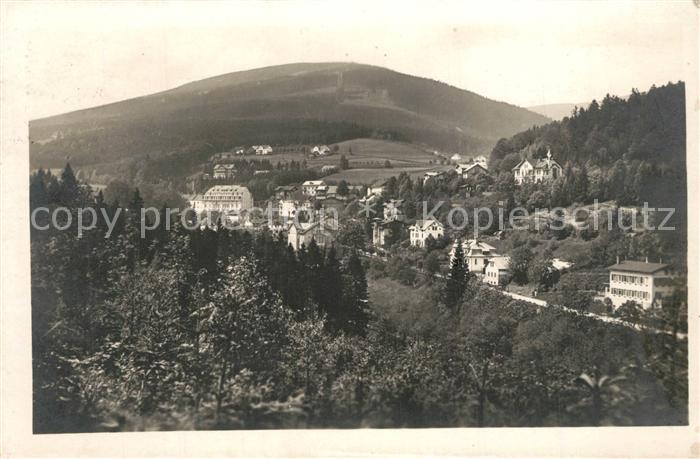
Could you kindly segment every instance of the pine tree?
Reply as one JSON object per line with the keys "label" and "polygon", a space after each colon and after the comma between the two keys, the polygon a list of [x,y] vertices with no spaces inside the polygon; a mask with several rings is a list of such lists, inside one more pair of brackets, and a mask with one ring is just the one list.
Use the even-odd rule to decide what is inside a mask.
{"label": "pine tree", "polygon": [[452,257],[450,269],[443,293],[445,305],[449,308],[455,308],[461,301],[467,289],[467,285],[469,280],[469,271],[466,265],[464,254],[461,241],[457,240],[455,244],[454,252]]}
{"label": "pine tree", "polygon": [[[312,239],[305,251],[304,255],[308,278],[311,300],[321,309],[323,309],[323,292],[324,288],[322,276],[323,274],[324,262],[323,257],[315,239]],[[300,250],[300,262],[302,262],[302,253]]]}
{"label": "pine tree", "polygon": [[143,202],[138,187],[134,192],[132,200],[128,206],[122,242],[127,259],[127,266],[129,272],[133,272],[139,262],[145,257],[147,244],[145,238],[141,239],[141,210],[143,207]]}
{"label": "pine tree", "polygon": [[364,335],[369,321],[368,296],[366,274],[361,262],[357,254],[353,252],[348,258],[345,264],[343,279],[343,308],[346,321],[341,325],[343,330],[348,333],[358,335]]}
{"label": "pine tree", "polygon": [[572,189],[571,203],[577,202],[580,203],[584,203],[588,202],[589,190],[589,181],[586,169],[585,167],[582,167],[575,171],[574,170],[573,191]]}
{"label": "pine tree", "polygon": [[73,207],[78,205],[81,197],[81,190],[78,182],[69,163],[67,163],[61,175],[60,188],[60,203],[65,206]]}
{"label": "pine tree", "polygon": [[322,268],[320,279],[321,283],[320,298],[319,304],[321,311],[327,314],[328,325],[331,330],[336,331],[340,330],[347,319],[346,311],[343,310],[343,284],[341,271],[335,248],[332,245],[326,256],[325,262]]}
{"label": "pine tree", "polygon": [[49,198],[44,179],[44,173],[42,169],[39,169],[39,171],[31,176],[30,181],[30,211],[38,207],[45,206],[49,203]]}

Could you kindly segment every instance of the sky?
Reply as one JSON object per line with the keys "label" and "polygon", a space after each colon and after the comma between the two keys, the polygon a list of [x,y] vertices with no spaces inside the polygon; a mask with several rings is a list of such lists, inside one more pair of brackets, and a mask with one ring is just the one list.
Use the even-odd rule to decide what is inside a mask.
{"label": "sky", "polygon": [[697,10],[691,0],[657,2],[595,1],[445,2],[434,0],[429,2],[323,2],[315,1],[259,2],[111,2],[93,3],[41,2],[4,4],[4,37],[14,37],[14,52],[22,53],[30,118],[39,118],[166,90],[191,81],[236,71],[293,62],[351,61],[382,66],[405,73],[436,79],[490,98],[522,106],[588,102],[607,93],[626,96],[632,88],[643,89],[686,78],[698,69],[688,59],[697,43]]}

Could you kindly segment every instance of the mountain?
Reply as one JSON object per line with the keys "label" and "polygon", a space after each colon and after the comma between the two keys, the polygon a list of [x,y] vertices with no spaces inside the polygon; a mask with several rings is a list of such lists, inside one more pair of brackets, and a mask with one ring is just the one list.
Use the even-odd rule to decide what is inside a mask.
{"label": "mountain", "polygon": [[531,111],[554,120],[560,120],[567,116],[571,116],[573,110],[577,107],[587,107],[590,103],[560,103],[556,104],[551,104],[539,105],[527,107],[527,109]]}
{"label": "mountain", "polygon": [[487,152],[497,139],[549,121],[545,117],[519,107],[485,98],[477,94],[436,81],[399,73],[385,68],[353,63],[296,63],[232,73],[189,83],[168,91],[29,122],[31,166],[55,167],[63,164],[67,157],[77,167],[135,160],[153,160],[184,161],[191,165],[215,152],[229,149],[237,145],[264,144],[330,143],[361,137],[370,137],[420,143],[440,148],[470,152]]}

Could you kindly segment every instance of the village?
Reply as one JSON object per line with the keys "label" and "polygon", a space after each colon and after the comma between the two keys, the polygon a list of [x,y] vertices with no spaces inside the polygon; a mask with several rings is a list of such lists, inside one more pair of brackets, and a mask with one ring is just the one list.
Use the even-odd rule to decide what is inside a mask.
{"label": "village", "polygon": [[[322,145],[273,147],[269,145],[240,146],[212,156],[208,170],[202,173],[203,192],[185,196],[196,213],[209,217],[204,223],[216,229],[217,222],[248,232],[269,231],[286,242],[296,252],[313,242],[322,247],[341,246],[349,239],[344,233],[354,231],[362,233],[354,240],[365,240],[354,248],[375,262],[385,262],[391,257],[403,257],[413,262],[412,271],[423,277],[446,277],[458,251],[469,272],[486,285],[542,305],[559,289],[558,282],[562,276],[580,268],[576,260],[553,255],[548,247],[537,279],[523,280],[523,259],[513,260],[513,252],[519,251],[505,239],[516,239],[523,234],[532,233],[532,228],[518,230],[508,225],[480,227],[478,220],[472,225],[450,225],[444,212],[421,219],[420,202],[410,202],[397,191],[397,179],[411,187],[411,178],[404,172],[368,183],[355,183],[332,179],[338,171],[350,168],[345,155],[335,146]],[[637,259],[622,259],[618,256],[615,263],[583,270],[597,279],[594,286],[588,285],[589,300],[599,303],[596,313],[611,314],[629,301],[647,309],[660,306],[672,293],[673,270],[669,264]],[[479,203],[492,201],[504,176],[490,171],[487,158],[482,155],[442,154],[436,151],[436,167],[414,176],[416,185],[429,191],[451,183],[450,208],[455,209],[459,203],[473,209]],[[271,158],[277,155],[302,156],[302,168],[308,168],[306,161],[325,160],[315,168],[316,179],[275,186],[270,197],[258,201],[244,184],[234,162],[245,156]],[[549,147],[546,153],[537,158],[524,158],[512,167],[506,178],[512,188],[524,190],[528,187],[549,186],[566,172]],[[536,226],[543,222],[548,229],[556,215],[546,210],[537,210],[531,218]],[[639,214],[639,208],[605,203],[626,218]],[[566,226],[575,230],[582,219],[578,217],[566,220]],[[253,177],[274,172],[270,170],[254,170]],[[640,235],[636,228],[627,235],[632,237]],[[535,264],[531,256],[525,262]],[[329,163],[329,157],[338,164]]]}

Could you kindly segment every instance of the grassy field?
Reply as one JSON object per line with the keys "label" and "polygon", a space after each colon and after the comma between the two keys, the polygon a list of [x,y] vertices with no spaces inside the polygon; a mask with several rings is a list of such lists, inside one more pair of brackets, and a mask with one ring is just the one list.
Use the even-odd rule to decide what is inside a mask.
{"label": "grassy field", "polygon": [[445,169],[445,166],[436,166],[434,167],[400,167],[390,168],[368,169],[351,169],[343,171],[324,177],[324,180],[331,182],[336,182],[344,180],[351,184],[370,184],[376,181],[388,179],[389,177],[396,176],[403,172],[407,173],[412,177],[422,177],[426,171]]}
{"label": "grassy field", "polygon": [[330,146],[338,146],[337,151],[327,157],[307,158],[300,152],[280,153],[262,157],[250,155],[244,157],[250,159],[269,159],[274,165],[278,162],[285,163],[292,161],[301,161],[306,158],[309,167],[321,167],[325,165],[339,165],[340,155],[345,155],[349,162],[351,167],[358,168],[382,168],[387,159],[396,167],[426,167],[439,162],[440,157],[436,156],[430,151],[417,145],[407,143],[363,138],[338,143]]}
{"label": "grassy field", "polygon": [[344,154],[351,162],[356,161],[360,162],[365,161],[379,161],[384,162],[385,160],[405,162],[418,165],[430,164],[430,162],[439,159],[430,151],[417,145],[403,142],[395,142],[372,139],[356,139],[338,143],[339,153]]}
{"label": "grassy field", "polygon": [[[363,138],[341,142],[330,147],[337,145],[337,151],[328,156],[316,158],[309,158],[300,152],[283,153],[266,156],[244,156],[248,159],[267,159],[273,164],[306,160],[309,168],[320,168],[326,165],[339,166],[341,154],[345,156],[349,163],[351,169],[339,172],[324,178],[331,182],[338,182],[343,179],[352,184],[367,184],[406,172],[413,177],[422,177],[425,172],[435,170],[447,170],[451,166],[441,166],[439,162],[440,158],[431,151],[418,145],[400,142]],[[392,168],[386,168],[384,163],[388,160],[391,164]]]}

